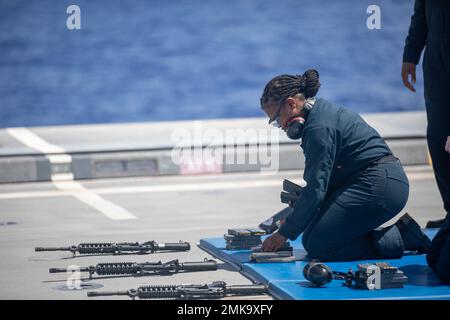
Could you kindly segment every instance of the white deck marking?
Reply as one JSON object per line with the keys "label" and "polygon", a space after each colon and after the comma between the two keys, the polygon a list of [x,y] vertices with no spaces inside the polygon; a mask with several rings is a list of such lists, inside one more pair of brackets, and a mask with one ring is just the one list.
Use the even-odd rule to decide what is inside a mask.
{"label": "white deck marking", "polygon": [[6,132],[18,140],[22,143],[30,148],[37,150],[47,155],[54,154],[64,154],[65,150],[58,146],[49,143],[38,136],[28,129],[23,127],[16,128],[6,128]]}
{"label": "white deck marking", "polygon": [[[114,194],[137,193],[151,193],[168,192],[191,191],[229,190],[230,189],[260,188],[274,186],[281,187],[281,181],[273,179],[271,180],[266,180],[239,182],[211,182],[195,184],[178,184],[166,185],[144,186],[127,187],[107,188],[93,188],[88,190],[98,194]],[[60,189],[61,190],[21,192],[5,193],[0,194],[0,199],[11,199],[32,198],[55,197],[72,195],[79,191],[75,189],[66,190]]]}
{"label": "white deck marking", "polygon": [[[62,173],[51,173],[51,180],[56,187],[63,192],[62,195],[68,195],[73,196],[83,202],[102,213],[107,217],[113,220],[121,220],[136,219],[136,217],[121,207],[113,203],[102,198],[97,194],[83,187],[80,183],[73,181],[74,177],[72,172],[66,172]],[[49,159],[50,164],[65,164],[71,167],[72,158],[63,148],[49,143],[28,129],[23,128],[7,128],[6,132],[25,145],[42,153]],[[38,192],[41,195],[46,193]],[[15,198],[21,198],[16,196]]]}
{"label": "white deck marking", "polygon": [[52,183],[59,189],[67,192],[71,195],[99,211],[109,218],[113,220],[125,220],[136,219],[137,217],[133,215],[129,212],[123,208],[109,201],[104,199],[97,194],[85,188],[79,183],[72,181],[63,181],[59,182],[55,181]]}
{"label": "white deck marking", "polygon": [[[7,193],[0,193],[0,199],[16,199],[35,198],[56,197],[73,195],[81,190],[84,192],[88,190],[96,194],[109,194],[154,193],[170,192],[197,191],[227,190],[253,188],[276,187],[281,187],[282,182],[282,178],[249,181],[209,182],[182,184],[170,184],[164,185],[142,186],[117,187],[105,188],[94,188],[88,189],[81,187],[85,190],[79,189],[66,189],[43,191],[15,192]],[[415,172],[407,174],[410,180],[431,180],[435,177],[432,172]],[[297,181],[303,186],[305,182],[302,180]]]}
{"label": "white deck marking", "polygon": [[271,179],[269,180],[248,181],[228,182],[214,182],[191,184],[156,185],[152,186],[142,186],[111,188],[99,188],[95,189],[99,194],[103,194],[146,193],[174,192],[185,191],[199,191],[240,189],[269,187],[274,186],[281,187],[282,181],[277,179]]}

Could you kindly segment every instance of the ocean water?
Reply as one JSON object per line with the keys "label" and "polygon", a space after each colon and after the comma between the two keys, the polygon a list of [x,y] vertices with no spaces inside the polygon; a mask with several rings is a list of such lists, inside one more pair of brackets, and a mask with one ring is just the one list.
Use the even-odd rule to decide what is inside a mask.
{"label": "ocean water", "polygon": [[[401,57],[413,7],[413,0],[340,0],[178,0],[174,1],[152,0],[121,1],[117,0],[1,0],[0,5],[0,127],[174,120],[248,117],[263,116],[258,101],[266,82],[276,75],[284,73],[300,74],[310,67],[320,72],[322,86],[318,95],[362,113],[424,109],[421,66],[418,70],[418,93],[412,94],[404,88],[400,79]],[[66,7],[76,3],[81,9],[81,30],[68,30],[66,26]],[[381,30],[368,30],[366,9],[371,3],[381,7]]]}

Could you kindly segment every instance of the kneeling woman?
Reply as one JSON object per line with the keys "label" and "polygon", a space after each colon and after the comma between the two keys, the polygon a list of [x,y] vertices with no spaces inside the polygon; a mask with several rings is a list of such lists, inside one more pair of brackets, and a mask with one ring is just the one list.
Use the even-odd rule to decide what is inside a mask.
{"label": "kneeling woman", "polygon": [[394,224],[385,228],[377,228],[397,215],[404,207],[407,201],[409,192],[409,183],[401,164],[378,133],[363,120],[358,114],[324,99],[314,98],[320,86],[318,73],[314,70],[309,70],[302,75],[281,75],[274,78],[266,85],[261,100],[261,107],[269,117],[269,122],[283,129],[291,139],[300,139],[305,158],[304,180],[308,183],[296,202],[292,213],[278,231],[264,241],[262,249],[266,251],[276,251],[287,238],[294,240],[301,234],[304,247],[311,258],[331,261],[391,258],[400,258],[406,250],[427,251],[431,241],[422,232],[418,224],[407,214]]}

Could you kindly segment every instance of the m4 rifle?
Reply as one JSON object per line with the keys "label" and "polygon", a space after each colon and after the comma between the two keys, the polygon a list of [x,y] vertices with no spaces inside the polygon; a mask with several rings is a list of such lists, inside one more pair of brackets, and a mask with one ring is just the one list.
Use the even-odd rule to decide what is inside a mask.
{"label": "m4 rifle", "polygon": [[116,255],[133,253],[140,254],[146,254],[167,251],[190,251],[190,245],[188,242],[168,243],[158,243],[154,241],[148,241],[143,243],[135,242],[107,243],[79,243],[81,244],[65,247],[36,247],[35,252],[50,251],[71,251],[74,257],[77,252],[82,255],[97,254],[108,254]]}
{"label": "m4 rifle", "polygon": [[[156,274],[170,274],[182,272],[208,271],[213,270],[217,270],[217,261],[204,259],[204,261],[196,262],[186,262],[182,263],[177,260],[168,261],[164,263],[160,261],[158,262],[143,262],[145,263],[129,262],[99,263],[95,266],[83,267],[77,270],[81,272],[89,272],[89,278],[92,279],[92,275],[95,274],[102,276],[111,275],[115,275],[119,276],[124,275],[129,275],[142,276]],[[49,273],[65,273],[76,270],[68,268],[50,268]]]}
{"label": "m4 rifle", "polygon": [[120,291],[111,291],[97,292],[93,291],[87,292],[87,297],[112,296],[130,296],[133,300],[137,298],[142,299],[185,299],[189,300],[196,299],[219,299],[228,296],[243,296],[262,294],[267,293],[267,287],[262,284],[240,285],[228,285],[222,281],[216,281],[209,284],[197,285],[198,284],[176,285],[157,285],[141,286],[135,289]]}

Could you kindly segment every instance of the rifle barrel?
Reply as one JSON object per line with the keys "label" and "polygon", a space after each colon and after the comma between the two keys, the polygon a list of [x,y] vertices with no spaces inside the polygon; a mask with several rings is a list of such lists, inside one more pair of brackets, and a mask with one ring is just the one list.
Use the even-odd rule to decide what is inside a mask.
{"label": "rifle barrel", "polygon": [[84,268],[75,269],[67,268],[49,268],[49,273],[63,273],[76,271],[85,272],[89,272],[90,270],[89,266]]}
{"label": "rifle barrel", "polygon": [[35,250],[35,252],[46,251],[71,251],[71,247],[36,247]]}
{"label": "rifle barrel", "polygon": [[88,291],[87,294],[88,297],[108,296],[121,296],[125,295],[128,296],[130,292],[126,291],[101,291],[103,292]]}
{"label": "rifle barrel", "polygon": [[49,273],[63,273],[67,272],[67,268],[49,268]]}
{"label": "rifle barrel", "polygon": [[156,250],[161,251],[189,251],[190,249],[190,244],[187,242],[180,242],[178,243],[158,243],[156,246]]}

